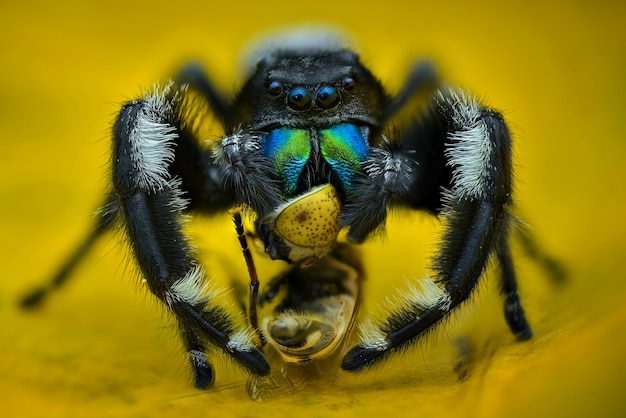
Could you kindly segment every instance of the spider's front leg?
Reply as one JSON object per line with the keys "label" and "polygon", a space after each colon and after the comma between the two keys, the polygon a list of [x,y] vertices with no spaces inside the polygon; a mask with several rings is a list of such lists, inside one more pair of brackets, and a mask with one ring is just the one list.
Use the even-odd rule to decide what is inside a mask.
{"label": "spider's front leg", "polygon": [[395,205],[427,210],[441,216],[445,227],[440,250],[432,263],[433,279],[427,278],[400,296],[401,306],[391,307],[384,321],[362,329],[362,340],[346,354],[342,366],[345,370],[356,371],[375,364],[392,352],[408,347],[426,334],[452,311],[470,297],[491,256],[495,255],[502,272],[501,288],[505,298],[505,317],[512,331],[521,339],[529,339],[532,333],[521,306],[509,250],[508,233],[511,216],[506,209],[511,203],[512,164],[511,159],[511,137],[502,116],[498,112],[484,107],[468,94],[458,90],[448,89],[437,92],[427,112],[403,131],[395,140],[386,142],[373,150],[365,179],[349,207],[344,222],[351,227],[348,237],[360,242],[383,223],[389,206]]}
{"label": "spider's front leg", "polygon": [[119,203],[119,209],[134,256],[149,289],[175,316],[181,327],[183,339],[195,377],[195,385],[201,389],[210,386],[214,379],[213,369],[205,354],[208,343],[219,348],[251,372],[258,375],[269,374],[269,366],[263,355],[253,344],[249,330],[237,330],[235,321],[227,311],[216,303],[215,294],[208,282],[204,269],[195,257],[194,252],[182,231],[182,224],[187,210],[197,210],[210,213],[224,210],[232,205],[236,199],[222,186],[224,170],[209,151],[200,147],[189,126],[193,123],[193,107],[187,99],[187,92],[171,84],[146,94],[143,99],[130,102],[123,107],[113,127],[113,177],[114,193]]}

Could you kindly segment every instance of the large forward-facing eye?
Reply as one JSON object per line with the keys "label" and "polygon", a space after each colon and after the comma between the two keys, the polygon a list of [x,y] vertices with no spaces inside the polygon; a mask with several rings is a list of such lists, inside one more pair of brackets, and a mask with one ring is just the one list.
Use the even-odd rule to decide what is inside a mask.
{"label": "large forward-facing eye", "polygon": [[335,88],[328,86],[320,87],[317,93],[316,103],[319,108],[324,109],[330,109],[338,105],[340,101],[340,97],[338,93]]}
{"label": "large forward-facing eye", "polygon": [[295,88],[291,90],[288,96],[288,105],[291,109],[299,111],[305,110],[309,108],[311,104],[311,99],[310,95],[308,91],[302,88]]}

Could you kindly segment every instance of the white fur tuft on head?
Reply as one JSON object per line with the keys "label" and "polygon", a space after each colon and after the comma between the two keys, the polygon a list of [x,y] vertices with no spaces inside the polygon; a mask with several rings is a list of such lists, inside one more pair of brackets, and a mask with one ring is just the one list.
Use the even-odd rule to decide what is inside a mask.
{"label": "white fur tuft on head", "polygon": [[244,49],[242,64],[245,74],[249,74],[255,67],[258,62],[279,52],[288,52],[292,51],[305,55],[312,52],[330,52],[339,50],[345,48],[354,44],[339,29],[324,25],[306,25],[298,27],[274,31],[267,34],[259,40],[251,42],[248,47]]}

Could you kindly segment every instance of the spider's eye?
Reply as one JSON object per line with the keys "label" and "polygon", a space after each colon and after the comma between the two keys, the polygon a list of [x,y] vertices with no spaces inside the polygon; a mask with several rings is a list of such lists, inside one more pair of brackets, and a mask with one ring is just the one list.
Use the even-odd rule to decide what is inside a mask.
{"label": "spider's eye", "polygon": [[279,96],[283,91],[283,84],[277,81],[273,81],[267,86],[267,90],[269,94],[275,97]]}
{"label": "spider's eye", "polygon": [[355,86],[355,80],[351,77],[345,77],[343,81],[343,88],[347,91],[348,91],[352,90]]}
{"label": "spider's eye", "polygon": [[289,93],[288,98],[288,105],[291,109],[299,111],[305,110],[309,108],[311,103],[311,98],[309,94],[305,89],[301,88],[295,88]]}
{"label": "spider's eye", "polygon": [[316,102],[317,106],[323,109],[329,109],[334,107],[340,102],[340,97],[338,93],[335,89],[331,87],[326,86],[320,88],[317,93],[317,97]]}

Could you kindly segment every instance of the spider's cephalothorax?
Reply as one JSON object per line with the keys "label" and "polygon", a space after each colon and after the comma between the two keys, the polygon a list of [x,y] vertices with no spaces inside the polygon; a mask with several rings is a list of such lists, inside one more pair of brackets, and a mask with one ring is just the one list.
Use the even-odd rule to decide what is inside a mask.
{"label": "spider's cephalothorax", "polygon": [[[198,66],[188,66],[176,80],[124,105],[113,126],[112,189],[98,227],[54,281],[59,285],[88,246],[118,218],[123,223],[136,261],[150,291],[162,301],[178,322],[198,388],[212,385],[214,373],[206,351],[210,348],[220,349],[254,375],[268,375],[270,367],[252,332],[238,327],[233,315],[220,305],[204,269],[182,231],[182,222],[189,213],[221,213],[234,206],[247,206],[256,215],[255,234],[270,257],[294,263],[277,286],[290,287],[274,317],[261,320],[262,336],[279,349],[287,361],[305,361],[329,354],[345,337],[354,318],[360,271],[353,260],[341,260],[348,243],[336,244],[339,231],[346,230],[349,243],[360,243],[383,228],[388,210],[394,206],[426,211],[442,218],[445,228],[438,253],[432,264],[433,278],[427,278],[397,299],[400,306],[392,307],[381,322],[361,329],[360,341],[343,356],[342,369],[359,371],[416,342],[470,296],[491,257],[499,264],[507,324],[521,340],[532,336],[520,303],[508,244],[511,196],[511,137],[502,116],[460,89],[437,86],[430,65],[416,65],[399,94],[390,96],[354,52],[331,43],[278,44],[260,51],[254,71],[231,100],[217,90]],[[225,134],[206,148],[192,127],[200,123],[196,95],[200,96],[223,124]],[[399,126],[391,127],[396,112],[407,109],[416,93],[430,94],[430,103]],[[33,305],[46,291],[39,291],[24,302]],[[411,245],[405,245],[407,257],[411,257]]]}

